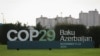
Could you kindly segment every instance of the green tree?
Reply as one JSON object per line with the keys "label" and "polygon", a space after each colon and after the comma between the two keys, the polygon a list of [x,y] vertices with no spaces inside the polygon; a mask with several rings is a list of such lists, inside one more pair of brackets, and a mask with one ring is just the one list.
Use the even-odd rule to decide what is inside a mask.
{"label": "green tree", "polygon": [[43,27],[42,26],[40,23],[38,23],[35,28],[35,29],[40,30],[46,29]]}
{"label": "green tree", "polygon": [[6,44],[7,42],[7,36],[6,36],[8,31],[11,29],[15,29],[15,26],[12,24],[3,24],[0,28],[0,43],[2,44]]}
{"label": "green tree", "polygon": [[94,43],[94,45],[96,48],[100,47],[100,26],[93,26],[95,27],[90,27],[89,30],[89,35],[92,36]]}

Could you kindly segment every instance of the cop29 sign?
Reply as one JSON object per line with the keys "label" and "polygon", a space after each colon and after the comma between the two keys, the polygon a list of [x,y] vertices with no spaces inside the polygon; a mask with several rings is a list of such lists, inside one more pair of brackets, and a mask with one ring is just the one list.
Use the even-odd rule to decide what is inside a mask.
{"label": "cop29 sign", "polygon": [[[80,36],[76,36],[75,34],[76,32],[71,30],[67,30],[61,29],[60,30],[56,32],[56,31],[52,29],[46,30],[39,30],[39,31],[34,29],[24,30],[19,30],[19,31],[12,29],[14,30],[10,30],[7,32],[7,36],[8,42],[7,42],[9,50],[10,49],[18,49],[16,48],[23,49],[32,49],[36,48],[34,49],[39,48],[89,48],[93,47],[93,44],[92,37]],[[58,35],[60,36],[57,36]]]}
{"label": "cop29 sign", "polygon": [[[35,41],[33,39],[38,37],[39,35],[39,34],[43,33],[39,40],[40,41],[54,41],[55,39],[55,31],[53,30],[47,30],[49,31],[43,30],[39,30],[41,31],[35,30],[29,30],[29,32],[26,30],[21,30],[18,32],[15,30],[10,30],[9,32],[8,30],[7,37],[9,41],[16,41],[18,41],[16,40],[21,41]],[[11,33],[13,33],[17,36],[14,37],[11,37]],[[21,35],[24,33],[25,35],[25,37],[23,39]],[[47,38],[48,39],[45,39],[45,35]]]}

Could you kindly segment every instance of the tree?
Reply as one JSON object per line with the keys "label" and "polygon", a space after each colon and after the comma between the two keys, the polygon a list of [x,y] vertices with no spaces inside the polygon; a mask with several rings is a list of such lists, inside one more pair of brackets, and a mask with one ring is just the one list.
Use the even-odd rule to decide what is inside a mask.
{"label": "tree", "polygon": [[15,29],[15,26],[12,24],[3,24],[0,28],[0,43],[3,44],[7,44],[7,32],[11,29]]}
{"label": "tree", "polygon": [[100,45],[100,26],[93,26],[95,27],[90,27],[89,30],[89,35],[92,36],[94,43],[94,45],[97,49]]}
{"label": "tree", "polygon": [[40,23],[38,23],[35,28],[35,29],[40,30],[46,29],[43,27],[42,26]]}

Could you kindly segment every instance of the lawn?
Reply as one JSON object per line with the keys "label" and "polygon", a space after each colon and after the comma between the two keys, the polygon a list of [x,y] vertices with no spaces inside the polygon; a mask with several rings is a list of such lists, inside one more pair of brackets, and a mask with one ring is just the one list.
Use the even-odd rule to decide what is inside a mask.
{"label": "lawn", "polygon": [[7,46],[5,45],[0,45],[0,56],[100,56],[100,48],[85,48],[79,49],[81,48],[73,49],[54,49],[50,50],[46,49],[32,49],[28,50],[30,49],[26,50],[13,50],[15,49],[11,50],[7,49]]}

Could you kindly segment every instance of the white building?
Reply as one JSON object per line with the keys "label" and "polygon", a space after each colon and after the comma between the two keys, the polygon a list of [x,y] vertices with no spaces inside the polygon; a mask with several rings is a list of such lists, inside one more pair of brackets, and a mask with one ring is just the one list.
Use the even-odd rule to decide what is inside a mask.
{"label": "white building", "polygon": [[54,28],[56,24],[56,23],[55,19],[47,19],[47,21],[45,22],[47,22],[45,27],[48,29]]}
{"label": "white building", "polygon": [[52,29],[53,28],[58,24],[79,24],[79,20],[77,19],[72,18],[71,16],[67,17],[61,17],[57,16],[56,18],[49,18],[41,16],[41,17],[36,19],[36,24],[40,23],[42,26],[43,27],[47,28],[48,29]]}
{"label": "white building", "polygon": [[47,18],[48,17],[45,17],[41,16],[41,17],[36,19],[36,24],[40,23],[42,26],[42,27],[46,27],[47,21],[46,22]]}
{"label": "white building", "polygon": [[41,26],[48,29],[50,28],[54,28],[56,23],[55,19],[51,19],[46,17],[41,16],[41,17],[36,19],[36,24],[40,23]]}
{"label": "white building", "polygon": [[55,19],[56,23],[59,24],[63,24],[67,23],[67,19],[66,18],[57,16]]}
{"label": "white building", "polygon": [[69,17],[66,17],[67,21],[67,24],[79,24],[79,20],[72,17],[71,18],[71,14]]}
{"label": "white building", "polygon": [[71,18],[71,14],[69,17],[61,17],[57,16],[56,18],[49,18],[41,16],[41,17],[36,19],[36,24],[40,23],[42,26],[43,27],[47,28],[48,29],[54,28],[57,24],[82,24],[88,27],[91,26],[100,26],[100,15],[96,9],[93,11],[89,11],[88,13],[80,11],[82,12],[80,13],[79,14],[79,19],[76,19],[72,17]]}
{"label": "white building", "polygon": [[82,12],[79,14],[80,24],[82,24],[88,26],[100,26],[100,22],[99,24],[100,20],[100,19],[98,11],[95,9],[95,11],[90,11],[87,13]]}
{"label": "white building", "polygon": [[88,18],[89,16],[88,21],[89,26],[99,26],[99,15],[97,10],[95,8],[95,11],[89,11],[89,15]]}
{"label": "white building", "polygon": [[88,13],[85,13],[81,11],[80,15],[79,13],[79,18],[80,22],[79,20],[80,24],[81,24],[89,26],[88,25]]}

